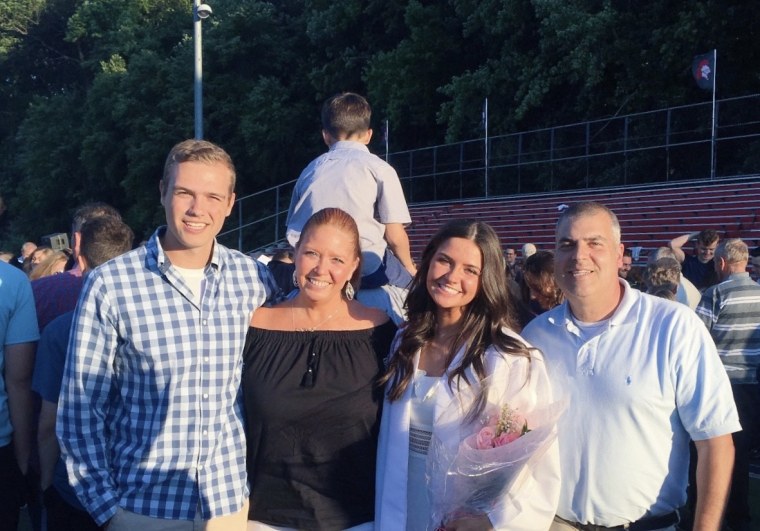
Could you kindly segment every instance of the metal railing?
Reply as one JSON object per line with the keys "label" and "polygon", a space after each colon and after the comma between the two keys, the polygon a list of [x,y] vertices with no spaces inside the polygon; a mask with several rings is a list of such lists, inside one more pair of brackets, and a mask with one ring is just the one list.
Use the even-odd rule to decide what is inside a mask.
{"label": "metal railing", "polygon": [[[579,189],[711,178],[712,120],[712,102],[706,102],[565,125],[392,153],[388,154],[388,162],[398,171],[408,203],[415,203]],[[760,94],[718,100],[716,108],[717,131],[715,141],[716,178],[760,173]],[[285,218],[295,180],[239,198],[236,205],[237,217],[232,216],[220,237],[223,243],[248,252],[271,245],[284,237]]]}

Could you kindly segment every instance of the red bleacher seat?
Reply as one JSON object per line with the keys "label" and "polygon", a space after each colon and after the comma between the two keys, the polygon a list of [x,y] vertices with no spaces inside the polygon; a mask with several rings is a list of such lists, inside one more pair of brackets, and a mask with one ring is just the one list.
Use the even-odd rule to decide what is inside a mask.
{"label": "red bleacher seat", "polygon": [[426,244],[437,229],[448,220],[466,218],[481,220],[491,224],[499,235],[503,245],[517,247],[529,242],[541,249],[553,249],[554,228],[558,215],[558,206],[586,200],[598,201],[610,207],[617,215],[621,224],[623,243],[628,247],[640,246],[643,250],[639,262],[645,260],[647,251],[667,244],[671,239],[682,234],[709,228],[717,229],[723,237],[741,237],[753,248],[760,237],[760,177],[751,178],[740,178],[728,180],[667,183],[659,185],[637,186],[499,197],[495,198],[411,204],[412,224],[407,228],[414,258],[419,259]]}

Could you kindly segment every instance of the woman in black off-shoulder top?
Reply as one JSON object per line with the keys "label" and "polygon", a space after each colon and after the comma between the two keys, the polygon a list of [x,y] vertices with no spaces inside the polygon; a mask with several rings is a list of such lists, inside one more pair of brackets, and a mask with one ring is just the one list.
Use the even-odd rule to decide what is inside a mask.
{"label": "woman in black off-shoulder top", "polygon": [[248,530],[297,529],[336,531],[348,529],[355,531],[371,530],[374,517],[375,460],[382,394],[376,383],[397,328],[382,311],[365,307],[352,299],[360,268],[359,238],[355,223],[349,215],[338,209],[326,209],[316,213],[304,227],[296,251],[294,279],[300,289],[295,298],[270,308],[259,308],[253,316],[245,348],[243,381],[247,421],[248,471],[251,488]]}

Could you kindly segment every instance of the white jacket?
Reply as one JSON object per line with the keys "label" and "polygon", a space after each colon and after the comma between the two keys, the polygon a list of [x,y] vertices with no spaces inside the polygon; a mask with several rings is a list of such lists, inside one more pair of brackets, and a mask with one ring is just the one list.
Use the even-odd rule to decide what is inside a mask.
{"label": "white jacket", "polygon": [[[409,453],[409,433],[412,387],[410,383],[401,399],[394,402],[385,400],[379,437],[376,480],[376,502],[375,531],[400,531],[405,529],[407,516],[407,477]],[[544,455],[523,470],[519,479],[517,491],[508,493],[504,505],[488,515],[496,531],[543,531],[549,528],[556,511],[559,496],[560,478],[559,455],[556,438]],[[534,350],[531,359],[502,354],[490,346],[484,355],[487,374],[492,376],[490,396],[505,397],[511,406],[525,411],[552,402],[552,392],[542,355]],[[477,388],[466,392],[467,384],[463,384],[463,390],[457,394],[455,378],[452,390],[448,384],[441,385],[435,397],[434,435],[453,445],[459,444],[459,430],[446,427],[440,419],[443,412],[450,420],[455,407],[461,411],[459,404],[469,405],[477,394]],[[457,353],[449,369],[460,365],[464,349]],[[470,368],[467,375],[470,382],[475,383],[479,380]],[[415,370],[419,362],[419,353],[415,360]]]}

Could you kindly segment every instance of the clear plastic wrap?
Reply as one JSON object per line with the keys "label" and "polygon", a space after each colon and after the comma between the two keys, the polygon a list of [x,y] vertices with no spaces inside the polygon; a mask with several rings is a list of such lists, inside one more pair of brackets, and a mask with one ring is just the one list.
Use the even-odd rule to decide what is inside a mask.
{"label": "clear plastic wrap", "polygon": [[433,531],[443,528],[446,523],[469,515],[486,514],[502,508],[507,499],[520,488],[521,478],[527,477],[526,468],[541,457],[555,440],[557,421],[566,407],[566,399],[543,404],[521,400],[519,396],[514,396],[514,400],[499,399],[488,403],[475,420],[463,421],[467,416],[453,410],[443,414],[453,417],[447,428],[433,435],[429,449],[426,473],[431,512],[428,530]]}

